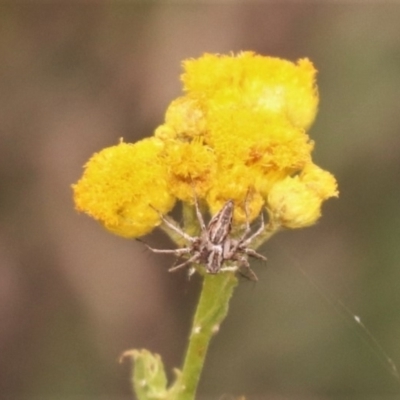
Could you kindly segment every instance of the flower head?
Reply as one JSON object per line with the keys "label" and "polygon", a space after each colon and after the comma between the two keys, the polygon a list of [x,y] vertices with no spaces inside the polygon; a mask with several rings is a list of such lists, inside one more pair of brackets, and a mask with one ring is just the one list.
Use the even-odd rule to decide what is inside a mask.
{"label": "flower head", "polygon": [[204,135],[206,128],[204,111],[202,107],[202,103],[194,97],[188,96],[183,96],[171,102],[166,112],[165,119],[165,123],[157,128],[155,132],[155,136],[163,140],[176,139],[184,141],[189,141]]}
{"label": "flower head", "polygon": [[74,187],[76,208],[95,218],[111,231],[127,237],[137,237],[147,233],[160,223],[160,214],[169,213],[177,199],[192,206],[194,195],[208,206],[211,215],[217,214],[229,199],[235,202],[234,223],[241,224],[258,216],[265,206],[273,222],[289,228],[296,228],[311,225],[319,218],[323,201],[337,194],[336,181],[332,175],[313,164],[311,155],[314,145],[306,131],[315,118],[318,105],[318,93],[315,81],[316,71],[309,59],[300,59],[295,63],[277,58],[261,56],[251,52],[244,52],[237,55],[224,55],[206,54],[199,58],[183,61],[184,71],[182,78],[185,94],[171,102],[167,110],[164,123],[156,129],[153,137],[134,144],[121,143],[97,154],[88,162],[84,175]]}
{"label": "flower head", "polygon": [[315,223],[321,215],[321,210],[322,202],[328,198],[338,196],[337,185],[333,176],[328,172],[321,169],[313,164],[309,164],[300,175],[292,177],[288,177],[274,184],[268,194],[267,205],[271,220],[276,224],[291,229],[307,227]]}
{"label": "flower head", "polygon": [[166,170],[159,157],[164,147],[163,142],[155,138],[148,138],[133,144],[129,144],[122,142],[93,155],[86,165],[82,178],[73,186],[75,203],[77,210],[85,212],[101,223],[112,232],[125,237],[137,237],[142,236],[149,232],[160,223],[160,214],[154,210],[167,214],[174,206],[175,198],[169,193]]}
{"label": "flower head", "polygon": [[253,110],[276,115],[281,115],[288,119],[296,126],[303,128],[309,127],[315,118],[318,104],[318,94],[315,82],[316,69],[308,59],[300,59],[297,64],[277,58],[260,56],[252,52],[243,52],[235,56],[207,54],[197,60],[188,60],[184,62],[185,72],[182,76],[185,90],[190,94],[202,98],[208,103],[217,108],[228,105],[238,106],[240,104]]}
{"label": "flower head", "polygon": [[163,161],[168,172],[169,189],[174,196],[183,201],[189,203],[193,203],[194,189],[197,197],[203,198],[209,190],[215,179],[216,167],[216,161],[214,151],[209,147],[196,140],[190,142],[174,140],[176,141],[168,141],[164,153]]}

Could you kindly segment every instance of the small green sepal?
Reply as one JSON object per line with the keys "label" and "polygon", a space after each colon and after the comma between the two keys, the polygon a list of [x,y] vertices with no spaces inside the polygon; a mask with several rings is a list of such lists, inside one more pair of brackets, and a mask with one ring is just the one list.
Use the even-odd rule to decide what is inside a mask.
{"label": "small green sepal", "polygon": [[134,391],[138,400],[163,400],[168,398],[167,383],[167,378],[165,372],[163,363],[160,355],[151,353],[147,350],[144,349],[140,350],[131,350],[124,352],[120,359],[123,359],[129,356],[134,364],[132,378]]}

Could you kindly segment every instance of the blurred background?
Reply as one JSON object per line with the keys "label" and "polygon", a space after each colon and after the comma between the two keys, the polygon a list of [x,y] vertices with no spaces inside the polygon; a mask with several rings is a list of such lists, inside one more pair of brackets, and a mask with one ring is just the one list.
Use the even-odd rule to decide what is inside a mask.
{"label": "blurred background", "polygon": [[[350,315],[356,313],[396,364],[400,363],[400,4],[327,4],[301,1],[264,3],[248,2],[143,4],[123,2],[60,3],[56,5],[0,4],[0,399],[54,399],[58,400],[131,399],[129,363],[118,364],[118,355],[130,348],[145,348],[161,354],[169,371],[180,365],[199,289],[198,278],[188,281],[184,273],[167,274],[173,258],[152,254],[140,243],[113,236],[89,218],[74,211],[70,185],[79,179],[84,164],[93,153],[117,143],[122,136],[128,143],[150,135],[163,120],[167,104],[181,94],[181,60],[208,52],[228,53],[244,50],[295,60],[308,56],[319,70],[320,112],[309,134],[316,141],[315,162],[335,174],[339,182],[340,198],[328,201],[318,226],[279,234],[260,251],[269,258],[266,265],[253,264],[260,281],[256,284],[243,280],[232,301],[229,315],[212,343],[199,390],[199,399],[231,399],[245,393],[248,399],[398,399],[400,383],[392,376],[386,357]],[[164,236],[155,232],[146,240],[160,248],[172,246]]]}

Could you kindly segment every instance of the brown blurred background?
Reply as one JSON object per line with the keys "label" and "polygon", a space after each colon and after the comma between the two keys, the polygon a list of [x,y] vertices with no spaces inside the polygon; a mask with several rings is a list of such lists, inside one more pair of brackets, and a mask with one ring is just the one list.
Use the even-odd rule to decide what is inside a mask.
{"label": "brown blurred background", "polygon": [[[200,284],[196,278],[188,282],[184,274],[167,274],[173,259],[149,253],[142,244],[110,235],[91,219],[74,211],[70,186],[82,174],[82,166],[94,152],[117,143],[120,137],[132,142],[149,135],[161,123],[168,103],[181,94],[180,61],[207,52],[227,53],[245,50],[292,59],[310,57],[317,67],[321,101],[319,115],[309,135],[316,141],[315,162],[334,173],[340,183],[340,199],[327,202],[321,223],[309,229],[283,233],[274,238],[261,250],[268,258],[267,265],[254,265],[260,283],[242,282],[232,302],[229,316],[213,341],[199,390],[199,399],[218,399],[245,394],[251,399],[397,399],[400,386],[387,370],[383,353],[364,341],[367,337],[336,300],[341,301],[356,313],[398,365],[400,356],[400,4],[324,4],[300,2],[197,3],[141,4],[125,2],[43,5],[0,5],[0,399],[57,399],[55,400],[130,399],[129,364],[118,365],[117,359],[124,350],[143,347],[161,354],[169,370],[180,365]],[[146,240],[160,248],[171,245],[162,235],[154,234]],[[319,285],[321,291],[302,275],[301,269]]]}

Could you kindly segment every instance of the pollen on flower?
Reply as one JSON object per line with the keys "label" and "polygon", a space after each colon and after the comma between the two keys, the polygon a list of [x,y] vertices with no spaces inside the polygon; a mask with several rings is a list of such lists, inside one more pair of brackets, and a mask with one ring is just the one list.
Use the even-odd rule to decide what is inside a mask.
{"label": "pollen on flower", "polygon": [[129,144],[122,142],[115,146],[109,147],[94,155],[85,166],[85,170],[81,179],[73,186],[75,203],[77,210],[87,213],[102,224],[112,232],[125,237],[138,237],[147,233],[160,223],[160,216],[154,209],[162,213],[168,213],[172,208],[176,199],[169,193],[166,171],[159,159],[159,155],[163,148],[163,143],[155,138],[141,140],[135,144]]}
{"label": "pollen on flower", "polygon": [[314,120],[318,105],[318,93],[315,81],[316,70],[308,59],[300,59],[296,64],[289,61],[273,57],[264,57],[251,52],[244,52],[237,55],[224,55],[206,54],[198,59],[184,61],[185,72],[182,76],[185,90],[190,94],[205,98],[211,104],[209,108],[241,104],[254,110],[268,114],[281,115],[290,120],[292,124],[301,128],[308,128]]}
{"label": "pollen on flower", "polygon": [[274,116],[257,113],[250,109],[243,108],[239,109],[226,108],[220,110],[214,119],[210,117],[209,127],[210,125],[209,141],[216,153],[225,165],[234,164],[240,162],[250,167],[258,169],[264,173],[269,173],[273,171],[280,175],[282,171],[291,172],[298,171],[311,161],[311,154],[314,144],[303,130],[294,126],[286,119],[280,116]]}
{"label": "pollen on flower", "polygon": [[[264,204],[264,200],[260,193],[254,189],[254,185],[256,174],[252,169],[238,162],[238,163],[224,170],[224,172],[216,176],[212,186],[207,195],[206,199],[211,215],[213,215],[220,211],[228,200],[233,200],[235,204],[234,215],[234,222],[240,224],[254,220],[259,215]],[[248,215],[245,214],[247,210]]]}
{"label": "pollen on flower", "polygon": [[209,147],[204,145],[199,141],[195,140],[189,143],[176,140],[168,142],[163,153],[163,160],[168,171],[168,177],[170,184],[170,190],[173,195],[184,202],[193,203],[194,190],[197,197],[203,198],[213,183],[216,171],[216,163],[214,151]]}

